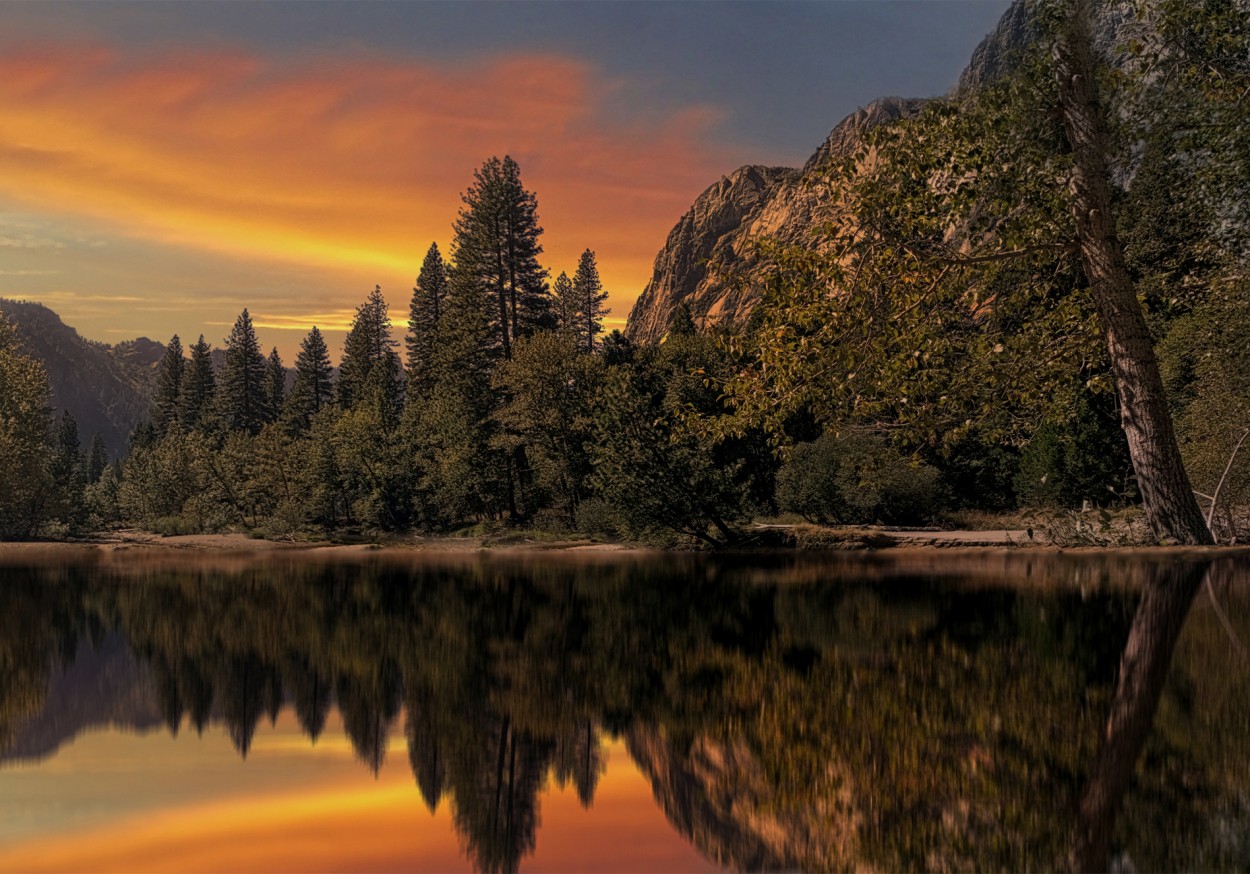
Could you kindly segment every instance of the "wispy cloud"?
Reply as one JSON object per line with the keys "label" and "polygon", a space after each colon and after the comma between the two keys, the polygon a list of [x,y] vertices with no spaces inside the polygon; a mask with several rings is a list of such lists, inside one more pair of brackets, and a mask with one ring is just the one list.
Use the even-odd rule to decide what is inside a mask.
{"label": "wispy cloud", "polygon": [[0,234],[0,248],[6,248],[30,250],[53,249],[62,249],[66,246],[63,241],[28,233],[22,234]]}
{"label": "wispy cloud", "polygon": [[[186,52],[138,59],[102,46],[30,46],[0,58],[0,193],[42,209],[103,220],[123,233],[235,256],[276,258],[298,264],[351,269],[359,275],[414,275],[430,240],[445,241],[474,167],[491,154],[511,153],[521,164],[526,184],[538,192],[547,263],[556,270],[572,270],[583,247],[595,248],[616,311],[623,314],[648,277],[652,259],[668,229],[725,159],[710,135],[719,115],[709,106],[692,106],[660,117],[609,118],[601,106],[612,85],[585,63],[551,55],[504,56],[472,67],[325,58],[275,62],[241,53]],[[0,246],[65,245],[30,231],[0,236]],[[275,317],[272,328],[294,330]]]}

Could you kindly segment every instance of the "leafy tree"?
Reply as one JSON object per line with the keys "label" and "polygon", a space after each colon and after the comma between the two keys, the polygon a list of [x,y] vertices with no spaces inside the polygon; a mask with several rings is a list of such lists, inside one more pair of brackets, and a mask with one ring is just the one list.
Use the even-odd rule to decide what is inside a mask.
{"label": "leafy tree", "polygon": [[432,369],[440,315],[448,290],[447,270],[436,243],[432,243],[426,255],[416,281],[410,306],[406,341],[407,365],[409,384],[416,393],[428,392],[432,382]]}
{"label": "leafy tree", "polygon": [[285,415],[296,433],[304,433],[309,429],[313,417],[333,399],[333,372],[328,349],[323,336],[317,327],[313,327],[301,343],[295,366],[296,372],[291,392],[286,403]]}
{"label": "leafy tree", "polygon": [[647,537],[667,529],[715,546],[730,544],[740,538],[735,525],[754,509],[756,467],[751,462],[759,457],[749,452],[740,437],[709,437],[698,424],[700,417],[726,414],[719,391],[709,386],[710,379],[725,379],[729,363],[710,338],[695,335],[672,337],[646,361],[637,365],[609,368],[593,418],[594,440],[590,445],[593,489],[617,511],[631,537]]}
{"label": "leafy tree", "polygon": [[277,419],[284,408],[285,402],[285,386],[286,374],[281,357],[276,347],[273,347],[266,363],[265,384],[267,404],[267,410],[266,421],[273,421]]}
{"label": "leafy tree", "polygon": [[211,357],[211,349],[201,333],[197,342],[190,347],[190,361],[185,371],[180,393],[182,423],[187,428],[203,427],[214,404],[216,393],[216,378]]}
{"label": "leafy tree", "polygon": [[181,414],[185,364],[182,347],[179,337],[176,333],[171,339],[158,366],[152,405],[151,420],[158,436],[162,435],[180,422]]}
{"label": "leafy tree", "polygon": [[581,255],[578,267],[572,282],[578,328],[576,332],[585,351],[593,353],[599,344],[596,338],[603,331],[602,322],[608,311],[604,305],[608,296],[602,286],[593,251],[586,249]]}
{"label": "leafy tree", "polygon": [[501,358],[511,359],[514,341],[539,329],[554,327],[554,315],[546,284],[547,273],[537,262],[542,249],[539,239],[543,229],[538,225],[536,196],[523,188],[518,165],[511,157],[492,157],[474,172],[474,182],[462,197],[464,205],[454,225],[453,260],[464,281],[474,283],[482,292],[490,333],[490,345]]}
{"label": "leafy tree", "polygon": [[0,477],[0,539],[26,538],[34,535],[40,526],[39,499],[48,484],[48,449],[46,443],[50,415],[47,405],[49,392],[46,374],[41,364],[20,351],[16,330],[4,314],[0,312],[0,458],[4,458],[4,475]]}
{"label": "leafy tree", "polygon": [[938,473],[935,468],[905,458],[878,438],[865,434],[842,436],[826,434],[814,442],[794,446],[790,459],[778,473],[778,502],[781,509],[797,513],[812,521],[823,523],[860,524],[876,522],[891,524],[913,524],[927,521],[938,507]]}
{"label": "leafy tree", "polygon": [[586,482],[590,469],[586,444],[590,441],[590,413],[599,395],[604,369],[600,358],[582,355],[579,342],[567,333],[542,332],[517,344],[512,361],[501,364],[495,380],[508,398],[497,415],[507,437],[503,444],[528,446],[527,456],[537,475],[537,486],[556,499],[557,506],[572,520],[587,490]]}
{"label": "leafy tree", "polygon": [[244,309],[237,319],[227,340],[219,404],[223,422],[228,429],[245,431],[251,434],[257,434],[268,417],[269,404],[268,389],[266,381],[266,360],[261,351],[248,310]]}

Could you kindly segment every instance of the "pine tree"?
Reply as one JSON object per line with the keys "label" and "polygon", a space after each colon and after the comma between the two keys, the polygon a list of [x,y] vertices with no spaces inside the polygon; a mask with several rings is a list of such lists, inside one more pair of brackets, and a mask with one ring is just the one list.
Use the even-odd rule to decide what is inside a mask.
{"label": "pine tree", "polygon": [[49,392],[46,372],[41,362],[21,352],[16,329],[0,311],[0,456],[4,465],[4,475],[0,477],[0,539],[29,537],[36,532],[42,520],[39,511],[38,498],[47,488],[48,445],[46,441],[50,420],[47,404]]}
{"label": "pine tree", "polygon": [[159,364],[151,411],[152,422],[158,436],[163,435],[178,424],[181,418],[180,414],[185,365],[182,346],[178,335],[176,333],[171,339]]}
{"label": "pine tree", "polygon": [[594,352],[598,344],[596,338],[603,330],[602,321],[608,311],[604,305],[607,299],[607,294],[603,289],[596,263],[594,252],[587,248],[581,255],[578,267],[572,282],[574,299],[577,307],[578,327],[576,333],[583,349],[587,352]]}
{"label": "pine tree", "polygon": [[265,384],[265,391],[267,403],[266,416],[267,421],[276,421],[281,414],[284,406],[285,394],[285,381],[286,375],[282,360],[276,347],[273,347],[266,363]]}
{"label": "pine tree", "polygon": [[486,314],[490,324],[493,350],[505,359],[511,359],[514,340],[540,329],[555,327],[555,316],[546,284],[546,273],[537,260],[542,251],[535,194],[525,190],[521,182],[519,167],[510,157],[493,157],[474,173],[474,182],[462,197],[464,205],[454,226],[453,259],[466,279],[477,284],[486,297]]}
{"label": "pine tree", "polygon": [[67,526],[72,533],[81,527],[85,517],[83,497],[84,482],[83,459],[76,421],[67,410],[57,421],[53,437],[49,471],[52,482],[52,500],[49,512]]}
{"label": "pine tree", "polygon": [[553,293],[558,325],[561,330],[575,332],[579,322],[577,315],[578,309],[573,284],[566,272],[562,271],[554,282]]}
{"label": "pine tree", "polygon": [[696,334],[697,330],[689,304],[683,301],[674,309],[670,315],[666,337],[691,336]]}
{"label": "pine tree", "polygon": [[302,433],[308,430],[313,416],[333,399],[332,369],[328,349],[323,336],[317,327],[313,327],[302,343],[296,362],[296,373],[291,392],[287,400],[285,415],[295,433]]}
{"label": "pine tree", "polygon": [[375,365],[386,360],[397,344],[390,336],[390,323],[387,305],[377,285],[364,302],[359,306],[345,342],[338,383],[339,403],[345,408],[350,409],[364,399],[371,372]]}
{"label": "pine tree", "polygon": [[109,466],[109,455],[101,434],[98,432],[93,436],[86,462],[86,476],[88,484],[93,484],[99,481],[104,471]]}
{"label": "pine tree", "polygon": [[435,342],[441,313],[447,293],[447,274],[445,265],[436,243],[431,244],[423,263],[414,288],[410,308],[406,346],[409,385],[417,392],[428,391],[432,383],[432,370]]}
{"label": "pine tree", "polygon": [[201,334],[198,341],[190,347],[190,362],[185,372],[181,389],[181,419],[184,427],[190,429],[202,426],[216,394],[216,381],[211,356],[211,349]]}
{"label": "pine tree", "polygon": [[232,430],[243,430],[253,434],[259,431],[266,418],[268,403],[266,392],[266,360],[261,352],[248,310],[244,309],[237,319],[226,342],[225,359],[222,377],[220,407],[225,425]]}

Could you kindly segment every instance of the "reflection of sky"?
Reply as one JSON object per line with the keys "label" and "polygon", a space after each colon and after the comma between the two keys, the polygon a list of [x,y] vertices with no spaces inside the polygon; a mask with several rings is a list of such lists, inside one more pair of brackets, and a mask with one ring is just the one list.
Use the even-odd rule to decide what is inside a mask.
{"label": "reflection of sky", "polygon": [[572,272],[582,248],[596,250],[616,325],[621,324],[671,226],[702,189],[744,162],[801,164],[842,116],[878,95],[935,95],[950,88],[973,48],[1007,6],[1006,0],[960,2],[756,3],[192,4],[6,5],[0,44],[0,295],[45,301],[91,338],[113,340],[136,334],[222,337],[244,303],[259,317],[265,346],[276,343],[288,357],[312,322],[335,331],[376,283],[401,317],[423,254],[432,240],[446,249],[461,193],[484,158],[511,152],[538,198],[547,268]]}
{"label": "reflection of sky", "polygon": [[[310,871],[466,870],[446,798],[431,815],[412,780],[403,735],[391,737],[387,759],[377,778],[356,760],[334,712],[321,739],[312,746],[288,709],[271,729],[266,721],[257,731],[247,760],[243,762],[220,727],[210,727],[200,739],[186,725],[176,739],[163,730],[140,736],[110,730],[84,735],[42,763],[0,768],[0,871]],[[637,770],[620,742],[605,745],[608,765],[589,812],[580,807],[574,789],[547,788],[541,799],[536,855],[522,860],[522,869],[552,871],[627,870],[703,871],[716,870],[674,831],[655,804],[648,782]]]}

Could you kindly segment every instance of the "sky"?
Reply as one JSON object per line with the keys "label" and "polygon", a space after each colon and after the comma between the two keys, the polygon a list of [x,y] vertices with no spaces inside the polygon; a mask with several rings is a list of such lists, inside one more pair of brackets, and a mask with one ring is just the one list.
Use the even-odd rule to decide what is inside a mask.
{"label": "sky", "polygon": [[[139,736],[117,728],[83,733],[48,760],[0,767],[0,872],[190,872],[257,871],[311,874],[319,872],[472,871],[452,822],[450,801],[444,799],[433,812],[426,807],[414,781],[403,731],[391,733],[386,761],[376,777],[356,759],[334,710],[316,746],[304,735],[292,710],[286,709],[273,726],[259,725],[246,762],[238,755],[221,726],[213,724],[199,737],[188,723],[175,739],[162,729]],[[711,872],[719,869],[679,835],[655,801],[650,782],[632,761],[623,741],[604,738],[607,769],[596,788],[592,809],[582,809],[573,786],[559,787],[550,779],[541,791],[536,846],[522,861],[522,870],[560,872],[611,870]]]}
{"label": "sky", "polygon": [[379,284],[402,327],[414,278],[432,241],[447,254],[454,220],[474,169],[493,155],[512,154],[537,200],[546,268],[572,274],[582,249],[594,250],[612,310],[607,327],[621,327],[671,228],[702,190],[745,163],[800,166],[842,117],[878,96],[936,96],[951,88],[974,48],[1008,6],[1008,0],[834,0],[817,2],[517,2],[333,3],[0,3],[0,296],[43,302],[89,338],[111,343],[141,335],[222,341],[239,311],[248,306],[263,342],[291,360],[304,333],[316,323],[338,347],[356,306]]}

